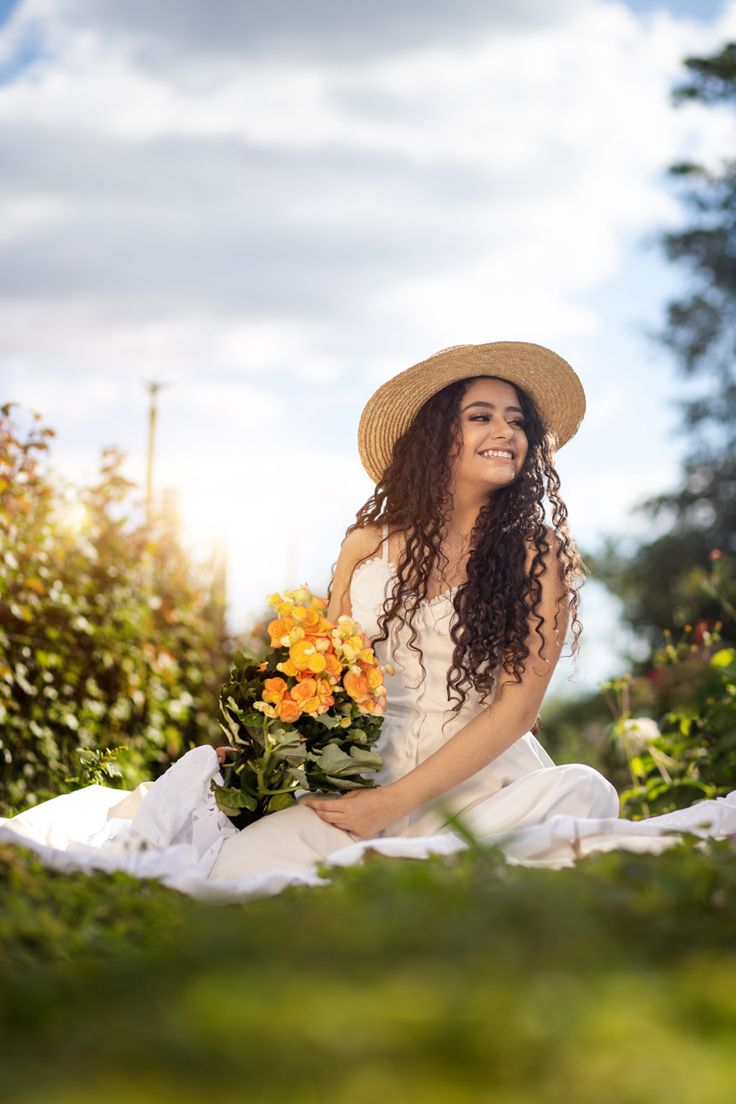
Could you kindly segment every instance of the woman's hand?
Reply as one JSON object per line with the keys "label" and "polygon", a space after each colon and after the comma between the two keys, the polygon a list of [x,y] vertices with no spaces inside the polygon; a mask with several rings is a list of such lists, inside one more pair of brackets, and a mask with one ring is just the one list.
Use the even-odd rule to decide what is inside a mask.
{"label": "woman's hand", "polygon": [[233,750],[231,747],[226,745],[214,749],[215,751],[220,765],[223,765],[229,752]]}
{"label": "woman's hand", "polygon": [[390,784],[372,788],[351,790],[330,798],[310,797],[303,799],[300,803],[312,808],[322,820],[360,838],[369,838],[375,835],[381,830],[409,811],[399,800],[396,790]]}

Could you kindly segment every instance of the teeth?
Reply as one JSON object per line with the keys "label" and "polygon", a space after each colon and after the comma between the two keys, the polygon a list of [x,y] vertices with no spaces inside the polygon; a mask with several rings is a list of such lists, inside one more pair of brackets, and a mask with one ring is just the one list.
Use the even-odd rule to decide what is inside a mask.
{"label": "teeth", "polygon": [[479,454],[485,457],[496,456],[504,458],[512,459],[513,458],[512,454],[508,451],[504,450],[487,450]]}

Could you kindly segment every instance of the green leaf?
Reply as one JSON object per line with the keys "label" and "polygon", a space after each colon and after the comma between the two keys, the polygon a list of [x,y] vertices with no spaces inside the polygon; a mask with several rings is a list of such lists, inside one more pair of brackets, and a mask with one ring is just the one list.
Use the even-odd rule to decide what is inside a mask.
{"label": "green leaf", "polygon": [[342,717],[328,713],[322,714],[314,717],[315,721],[329,730],[333,729],[340,724]]}
{"label": "green leaf", "polygon": [[296,800],[293,793],[281,794],[269,798],[266,804],[267,811],[270,813],[281,810],[296,804]]}
{"label": "green leaf", "polygon": [[244,808],[252,812],[256,812],[258,801],[254,797],[242,790],[218,785],[214,780],[211,784],[211,789],[215,796],[218,807],[225,812],[235,812]]}
{"label": "green leaf", "polygon": [[329,776],[347,777],[359,774],[361,770],[366,768],[381,769],[382,759],[379,753],[366,749],[351,747],[349,755],[335,743],[330,743],[318,753],[311,752],[306,756],[315,763],[316,767]]}

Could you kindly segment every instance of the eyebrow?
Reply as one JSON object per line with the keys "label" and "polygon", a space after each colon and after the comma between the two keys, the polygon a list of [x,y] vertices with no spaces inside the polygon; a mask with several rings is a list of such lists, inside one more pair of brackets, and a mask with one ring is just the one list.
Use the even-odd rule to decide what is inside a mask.
{"label": "eyebrow", "polygon": [[[477,400],[462,409],[467,410],[475,406],[487,407],[488,408],[495,409],[495,404],[489,402]],[[504,409],[507,411],[515,411],[523,414],[523,412],[519,406],[508,406]]]}

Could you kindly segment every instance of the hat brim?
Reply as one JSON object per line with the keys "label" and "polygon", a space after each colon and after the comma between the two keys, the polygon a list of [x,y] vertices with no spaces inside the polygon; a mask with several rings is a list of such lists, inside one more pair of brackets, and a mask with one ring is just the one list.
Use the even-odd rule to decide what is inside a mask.
{"label": "hat brim", "polygon": [[358,432],[358,448],[363,466],[376,485],[391,462],[395,443],[406,431],[425,402],[444,387],[459,380],[475,376],[499,376],[524,389],[535,403],[555,449],[561,448],[576,432],[585,413],[586,403],[583,387],[577,375],[567,361],[546,347],[534,343],[514,341],[501,341],[477,345],[460,345],[445,349],[403,371],[379,387],[367,403],[361,415]]}

